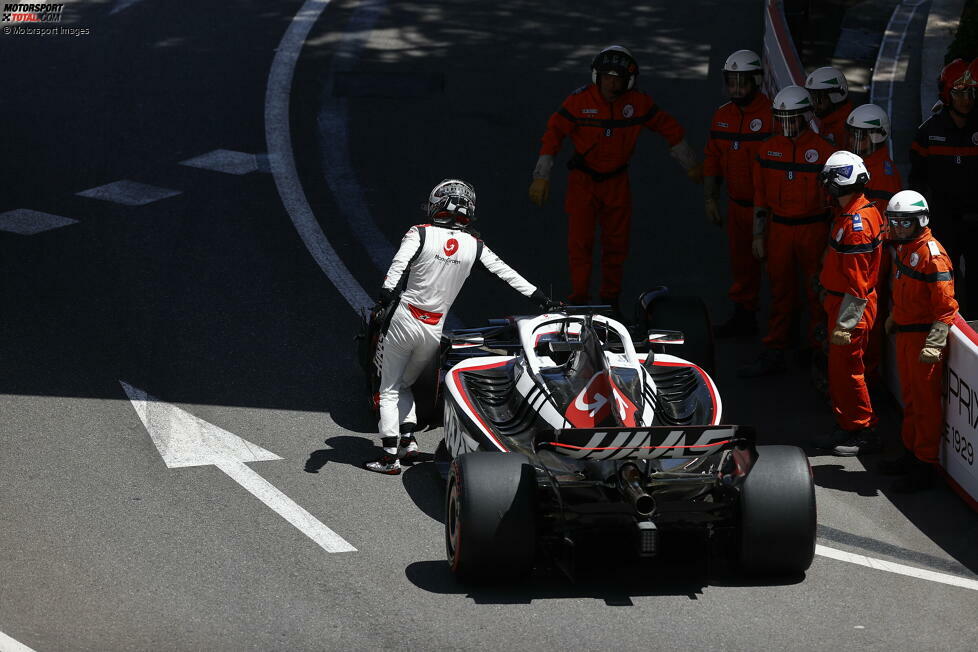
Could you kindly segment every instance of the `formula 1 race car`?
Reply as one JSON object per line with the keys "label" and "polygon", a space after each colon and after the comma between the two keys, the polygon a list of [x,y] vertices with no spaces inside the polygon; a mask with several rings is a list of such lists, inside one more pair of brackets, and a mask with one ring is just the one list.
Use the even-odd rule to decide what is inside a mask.
{"label": "formula 1 race car", "polygon": [[[813,479],[804,451],[792,446],[756,446],[751,428],[722,424],[722,401],[708,370],[712,365],[712,341],[703,303],[669,295],[661,288],[641,296],[636,324],[629,328],[593,307],[570,307],[557,313],[493,320],[486,327],[445,332],[435,400],[441,409],[444,438],[436,453],[436,464],[447,478],[445,510],[446,551],[451,570],[462,582],[524,577],[544,554],[553,560],[570,560],[579,542],[596,538],[624,543],[641,557],[654,557],[670,537],[695,530],[730,543],[723,546],[747,572],[762,574],[797,574],[807,570],[814,556],[816,518]],[[686,342],[687,332],[659,327],[671,316],[706,342]],[[666,349],[691,353],[695,361],[665,353]]]}

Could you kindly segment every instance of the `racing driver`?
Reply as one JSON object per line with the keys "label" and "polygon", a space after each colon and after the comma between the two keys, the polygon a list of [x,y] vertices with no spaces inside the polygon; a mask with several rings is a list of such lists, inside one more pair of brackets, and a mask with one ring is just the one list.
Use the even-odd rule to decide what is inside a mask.
{"label": "racing driver", "polygon": [[426,208],[431,224],[413,225],[403,237],[380,290],[378,304],[374,308],[375,315],[381,310],[390,317],[382,339],[382,357],[379,408],[379,429],[383,451],[379,457],[364,464],[368,470],[395,476],[401,472],[399,456],[408,459],[416,456],[418,449],[413,432],[416,426],[415,407],[411,386],[437,353],[444,324],[444,318],[476,262],[546,310],[558,307],[546,295],[503,262],[468,229],[476,213],[476,195],[472,184],[456,179],[445,179],[430,191]]}

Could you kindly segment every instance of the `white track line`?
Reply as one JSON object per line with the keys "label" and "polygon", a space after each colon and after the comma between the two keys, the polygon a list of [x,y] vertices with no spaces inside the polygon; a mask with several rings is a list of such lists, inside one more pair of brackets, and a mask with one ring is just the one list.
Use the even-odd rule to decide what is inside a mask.
{"label": "white track line", "polygon": [[344,29],[325,80],[321,111],[317,117],[322,152],[324,176],[341,213],[352,226],[352,230],[374,264],[385,273],[397,249],[386,238],[373,219],[361,185],[351,162],[349,140],[347,98],[333,95],[333,88],[337,74],[351,72],[379,17],[386,7],[386,0],[361,0]]}
{"label": "white track line", "polygon": [[816,544],[815,554],[833,559],[863,566],[874,569],[939,583],[978,591],[978,581],[901,564],[860,555]]}
{"label": "white track line", "polygon": [[[903,0],[893,11],[886,27],[874,68],[870,92],[870,102],[879,105],[880,98],[876,97],[877,89],[877,79],[886,85],[886,99],[883,108],[892,121],[893,90],[897,75],[897,71],[908,28],[912,21],[917,9],[927,0]],[[888,135],[888,146],[893,153],[892,129]],[[899,36],[895,38],[897,26],[902,23]],[[887,52],[894,46],[896,51]]]}
{"label": "white track line", "polygon": [[0,652],[34,652],[33,649],[21,643],[1,632],[0,633]]}
{"label": "white track line", "polygon": [[289,114],[290,95],[294,70],[303,44],[313,25],[328,5],[331,0],[307,0],[292,20],[277,49],[271,67],[266,90],[265,107],[266,139],[271,171],[283,205],[307,249],[330,280],[354,310],[367,309],[374,303],[341,261],[316,220],[297,175],[291,142]]}

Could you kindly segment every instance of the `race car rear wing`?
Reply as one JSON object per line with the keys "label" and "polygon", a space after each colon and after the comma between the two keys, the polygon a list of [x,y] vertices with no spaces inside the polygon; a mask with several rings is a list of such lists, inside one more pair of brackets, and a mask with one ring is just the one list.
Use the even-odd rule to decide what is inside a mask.
{"label": "race car rear wing", "polygon": [[718,452],[727,448],[748,446],[754,442],[754,431],[752,427],[731,425],[712,425],[708,426],[685,426],[679,427],[659,426],[640,428],[589,428],[555,429],[552,441],[538,442],[537,447],[577,459],[646,459],[698,457]]}

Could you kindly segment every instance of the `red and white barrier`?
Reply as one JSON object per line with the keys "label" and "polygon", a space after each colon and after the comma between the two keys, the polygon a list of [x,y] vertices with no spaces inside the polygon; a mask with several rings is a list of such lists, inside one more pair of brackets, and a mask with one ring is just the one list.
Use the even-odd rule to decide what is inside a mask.
{"label": "red and white barrier", "polygon": [[[974,509],[978,511],[978,414],[978,333],[958,315],[950,331],[943,396],[945,400],[945,420],[940,451],[940,463],[951,485]],[[781,0],[766,0],[762,59],[765,73],[764,90],[772,98],[783,87],[790,84],[803,85],[805,77],[804,69],[788,28]],[[899,401],[899,389],[895,373],[889,373],[891,389]],[[893,363],[892,347],[888,342],[887,361]]]}

